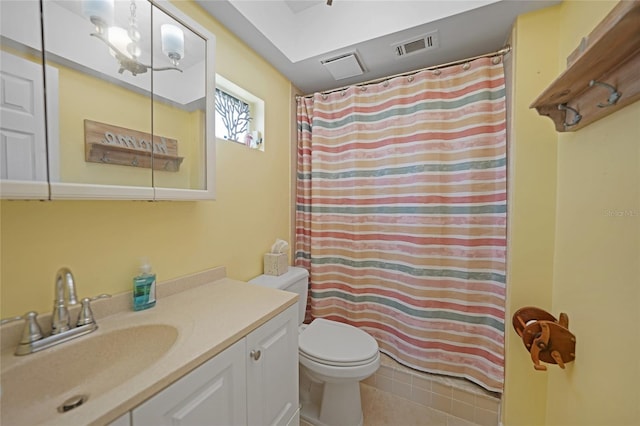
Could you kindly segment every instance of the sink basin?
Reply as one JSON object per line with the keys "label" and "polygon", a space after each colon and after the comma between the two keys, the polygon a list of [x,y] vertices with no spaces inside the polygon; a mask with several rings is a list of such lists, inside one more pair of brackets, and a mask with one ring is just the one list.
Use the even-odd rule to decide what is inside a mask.
{"label": "sink basin", "polygon": [[6,371],[2,371],[1,380],[2,393],[0,398],[1,414],[0,423],[4,425],[33,424],[54,420],[58,416],[64,416],[56,410],[66,399],[79,395],[87,395],[89,401],[130,379],[162,357],[176,342],[179,333],[175,327],[167,325],[149,324],[114,330],[101,334],[91,334],[46,350],[42,352],[22,357]]}

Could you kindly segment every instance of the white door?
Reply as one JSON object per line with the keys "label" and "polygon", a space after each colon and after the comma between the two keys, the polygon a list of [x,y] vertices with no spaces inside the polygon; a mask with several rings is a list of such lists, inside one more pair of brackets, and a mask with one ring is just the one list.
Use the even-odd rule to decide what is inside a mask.
{"label": "white door", "polygon": [[42,65],[1,51],[0,92],[0,179],[7,180],[30,181],[47,181],[47,151],[45,135],[44,92],[43,72]]}
{"label": "white door", "polygon": [[248,423],[251,426],[286,425],[297,411],[299,403],[298,386],[298,306],[295,304],[247,336],[247,389]]}
{"label": "white door", "polygon": [[246,416],[245,371],[246,363],[244,355],[246,350],[245,340],[244,338],[148,400],[132,411],[132,426],[203,426],[226,426],[246,424]]}

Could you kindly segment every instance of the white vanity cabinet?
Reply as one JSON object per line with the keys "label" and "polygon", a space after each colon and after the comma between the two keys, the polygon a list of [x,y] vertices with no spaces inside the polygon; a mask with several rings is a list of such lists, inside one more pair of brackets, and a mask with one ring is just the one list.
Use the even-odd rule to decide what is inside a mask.
{"label": "white vanity cabinet", "polygon": [[248,424],[252,426],[271,425],[287,425],[298,424],[297,418],[291,423],[292,416],[298,415],[299,396],[298,389],[298,307],[296,303],[264,325],[249,334],[246,338],[248,356],[247,359],[247,394]]}
{"label": "white vanity cabinet", "polygon": [[242,339],[156,395],[132,411],[132,422],[134,426],[146,425],[150,426],[217,425],[221,426],[246,424],[246,399],[244,385],[246,378],[245,360],[246,342]]}
{"label": "white vanity cabinet", "polygon": [[298,308],[295,304],[171,385],[131,411],[131,422],[133,426],[186,425],[298,425],[298,341],[297,322]]}

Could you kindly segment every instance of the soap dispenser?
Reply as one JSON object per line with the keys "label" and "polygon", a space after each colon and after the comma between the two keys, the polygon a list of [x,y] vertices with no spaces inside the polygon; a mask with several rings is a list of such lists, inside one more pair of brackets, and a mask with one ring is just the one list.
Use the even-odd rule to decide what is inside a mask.
{"label": "soap dispenser", "polygon": [[140,274],[134,277],[133,282],[133,309],[136,311],[147,309],[155,306],[156,302],[155,285],[156,287],[156,275],[151,272],[151,266],[147,259],[143,259],[140,268]]}

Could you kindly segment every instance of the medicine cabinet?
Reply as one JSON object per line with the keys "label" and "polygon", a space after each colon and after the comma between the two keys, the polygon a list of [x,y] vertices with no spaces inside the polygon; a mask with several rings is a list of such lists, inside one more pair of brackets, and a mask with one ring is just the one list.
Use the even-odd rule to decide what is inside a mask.
{"label": "medicine cabinet", "polygon": [[1,2],[2,68],[0,171],[2,198],[71,199],[203,200],[214,198],[215,158],[214,101],[215,92],[214,67],[215,36],[165,0],[27,0],[19,2]]}

